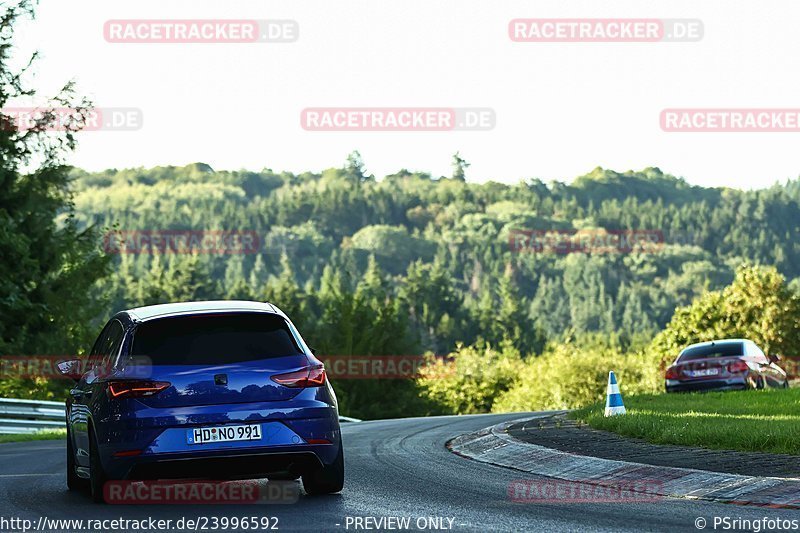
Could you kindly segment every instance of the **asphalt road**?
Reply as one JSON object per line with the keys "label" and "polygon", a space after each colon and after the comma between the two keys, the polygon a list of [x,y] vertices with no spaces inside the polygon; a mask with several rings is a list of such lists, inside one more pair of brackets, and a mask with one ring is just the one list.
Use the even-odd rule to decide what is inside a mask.
{"label": "asphalt road", "polygon": [[344,424],[347,478],[345,489],[340,495],[316,497],[301,496],[296,503],[289,505],[96,505],[84,494],[67,492],[64,481],[65,456],[63,440],[0,444],[0,531],[12,530],[2,519],[18,518],[31,520],[36,524],[40,518],[107,519],[124,518],[140,520],[152,518],[275,516],[280,531],[354,531],[353,525],[346,529],[349,517],[410,517],[412,527],[418,517],[451,517],[454,531],[697,531],[695,520],[700,517],[706,520],[706,530],[712,531],[714,517],[760,520],[764,518],[800,521],[800,511],[745,507],[696,501],[668,499],[652,503],[580,503],[534,504],[510,502],[507,491],[509,483],[519,479],[536,480],[529,474],[476,462],[452,454],[443,446],[451,437],[521,416],[521,414],[407,419]]}

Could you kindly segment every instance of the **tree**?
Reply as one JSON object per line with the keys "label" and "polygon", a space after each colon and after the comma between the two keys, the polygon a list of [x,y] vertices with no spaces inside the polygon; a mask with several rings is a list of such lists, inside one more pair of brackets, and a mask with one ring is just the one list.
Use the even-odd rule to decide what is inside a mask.
{"label": "tree", "polygon": [[265,289],[265,299],[279,307],[285,313],[294,321],[297,321],[297,326],[302,329],[302,322],[306,322],[303,311],[304,305],[304,295],[296,280],[294,272],[292,268],[291,262],[287,254],[283,253],[280,260],[281,270],[277,277],[270,277]]}
{"label": "tree", "polygon": [[528,318],[527,311],[527,305],[514,279],[512,269],[508,268],[499,281],[498,294],[499,306],[496,313],[497,317],[496,325],[499,332],[500,340],[511,343],[520,354],[526,356],[541,350],[544,346],[545,336],[541,328]]}
{"label": "tree", "polygon": [[747,338],[754,341],[768,354],[778,354],[795,355],[800,341],[800,297],[791,290],[782,275],[774,267],[744,266],[738,269],[733,283],[722,290],[709,292],[688,306],[677,309],[667,327],[655,337],[649,349],[659,360],[662,366],[672,362],[682,348],[692,343],[724,338]]}
{"label": "tree", "polygon": [[391,270],[396,269],[400,266],[404,267],[416,258],[431,259],[434,253],[434,245],[426,239],[409,234],[405,227],[401,226],[375,225],[370,225],[363,227],[354,234],[348,243],[351,248],[364,251],[376,257]]}
{"label": "tree", "polygon": [[446,361],[438,360],[423,369],[418,382],[425,397],[442,407],[443,412],[462,414],[482,413],[490,411],[494,400],[510,389],[520,377],[525,367],[517,350],[508,342],[503,342],[498,350],[480,340],[475,345],[466,347],[459,345]]}
{"label": "tree", "polygon": [[166,303],[209,299],[218,294],[223,293],[222,284],[211,279],[207,270],[208,266],[198,254],[187,255],[153,254],[147,275],[140,280],[134,281],[138,301],[135,305],[150,305]]}
{"label": "tree", "polygon": [[[94,284],[108,272],[108,260],[98,246],[100,239],[94,227],[81,227],[77,220],[70,190],[69,168],[64,164],[66,155],[76,147],[75,133],[84,127],[90,115],[89,102],[77,96],[72,82],[66,84],[26,125],[4,111],[0,111],[0,255],[3,259],[0,265],[0,353],[72,353],[85,348],[95,333],[92,320],[103,307]],[[12,40],[15,25],[20,18],[34,16],[31,1],[24,0],[3,9],[0,19],[0,109],[4,110],[8,101],[32,101],[37,93],[25,83],[36,58],[35,53],[21,70],[11,67]],[[69,119],[57,109],[71,109]]]}
{"label": "tree", "polygon": [[347,156],[346,163],[344,168],[345,174],[348,178],[357,182],[362,182],[375,179],[372,175],[367,175],[365,164],[359,151],[355,150]]}
{"label": "tree", "polygon": [[406,306],[408,315],[415,326],[421,344],[425,350],[430,350],[436,353],[442,353],[452,348],[456,340],[453,336],[457,325],[452,322],[461,316],[461,300],[453,285],[452,277],[446,270],[442,261],[438,260],[428,264],[418,260],[409,265],[405,281],[400,288],[400,296]]}
{"label": "tree", "polygon": [[466,176],[465,171],[471,165],[467,161],[460,156],[460,152],[456,152],[453,156],[452,161],[452,169],[453,167],[452,179],[464,182],[466,180]]}
{"label": "tree", "polygon": [[267,270],[263,259],[263,255],[259,254],[256,257],[249,275],[249,284],[256,297],[260,297],[259,291],[257,288],[262,286],[262,285],[267,279]]}

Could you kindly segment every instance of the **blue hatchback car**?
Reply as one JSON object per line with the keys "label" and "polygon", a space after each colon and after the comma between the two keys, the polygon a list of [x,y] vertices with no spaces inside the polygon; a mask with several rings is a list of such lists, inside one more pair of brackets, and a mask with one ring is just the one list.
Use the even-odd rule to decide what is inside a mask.
{"label": "blue hatchback car", "polygon": [[103,487],[107,480],[198,478],[244,479],[249,478],[300,479],[308,495],[340,492],[344,482],[344,463],[337,400],[322,365],[287,316],[273,304],[241,301],[209,301],[148,306],[119,312],[106,324],[86,360],[64,361],[58,370],[76,380],[67,402],[67,486],[73,490],[89,485],[94,500],[103,500]]}

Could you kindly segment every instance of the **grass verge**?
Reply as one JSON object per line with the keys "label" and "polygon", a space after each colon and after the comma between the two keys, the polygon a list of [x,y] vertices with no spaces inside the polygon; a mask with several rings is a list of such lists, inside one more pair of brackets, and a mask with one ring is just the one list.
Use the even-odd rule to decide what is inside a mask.
{"label": "grass verge", "polygon": [[30,434],[4,434],[0,435],[0,443],[32,441],[62,439],[66,438],[66,430],[61,430],[57,431],[49,431]]}
{"label": "grass verge", "polygon": [[598,403],[572,412],[569,417],[585,422],[591,427],[645,440],[657,444],[674,444],[716,449],[724,449],[800,455],[800,388],[794,389],[771,389],[759,391],[739,391],[708,393],[641,395],[624,397],[627,415],[604,418],[604,403]]}

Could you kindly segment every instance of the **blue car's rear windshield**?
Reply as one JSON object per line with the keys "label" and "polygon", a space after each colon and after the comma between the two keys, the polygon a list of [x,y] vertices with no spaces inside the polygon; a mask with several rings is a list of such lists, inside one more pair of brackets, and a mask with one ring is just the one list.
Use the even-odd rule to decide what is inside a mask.
{"label": "blue car's rear windshield", "polygon": [[678,361],[683,362],[707,358],[724,357],[734,357],[744,355],[744,347],[742,342],[728,342],[726,343],[719,343],[711,345],[705,345],[686,349],[680,356]]}
{"label": "blue car's rear windshield", "polygon": [[131,355],[148,357],[152,365],[205,365],[226,364],[302,354],[285,320],[280,316],[264,313],[226,313],[222,314],[182,316],[152,320],[139,325],[134,336]]}

